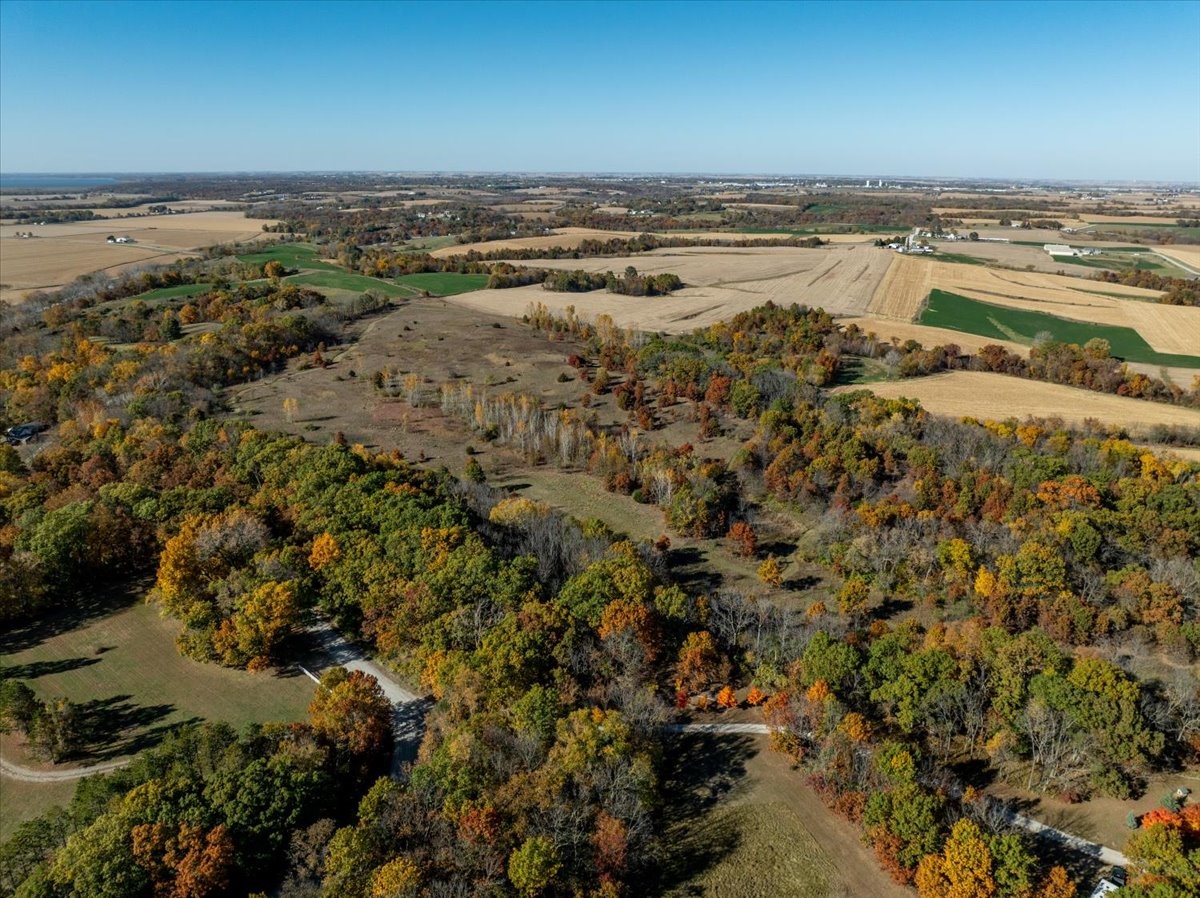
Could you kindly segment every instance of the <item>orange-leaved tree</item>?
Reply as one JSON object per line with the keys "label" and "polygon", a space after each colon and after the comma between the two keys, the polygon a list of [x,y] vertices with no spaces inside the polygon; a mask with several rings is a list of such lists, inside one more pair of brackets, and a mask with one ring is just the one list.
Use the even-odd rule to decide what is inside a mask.
{"label": "orange-leaved tree", "polygon": [[390,743],[392,707],[375,677],[359,671],[349,671],[342,667],[334,667],[324,673],[308,709],[311,723],[316,731],[355,754],[379,753]]}

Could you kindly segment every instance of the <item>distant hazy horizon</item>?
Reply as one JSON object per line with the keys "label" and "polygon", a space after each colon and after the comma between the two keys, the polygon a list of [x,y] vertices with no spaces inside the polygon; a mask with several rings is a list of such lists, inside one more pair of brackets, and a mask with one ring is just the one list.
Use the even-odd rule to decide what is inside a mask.
{"label": "distant hazy horizon", "polygon": [[[1175,186],[1191,188],[1200,187],[1200,181],[1140,179],[1077,179],[994,175],[948,176],[933,174],[894,174],[871,172],[761,172],[607,171],[468,170],[326,169],[194,171],[181,169],[153,171],[0,171],[0,188],[63,186],[103,186],[137,178],[165,178],[190,176],[223,177],[374,176],[382,178],[520,177],[525,178],[644,178],[755,179],[861,181],[884,181],[885,187],[904,182],[993,183],[993,184],[1108,186]],[[65,182],[92,182],[87,185],[72,185]],[[37,183],[11,183],[14,181],[28,181]]]}
{"label": "distant hazy horizon", "polygon": [[1147,183],[1200,182],[1200,3],[585,3],[386,4],[382,3],[64,3],[5,0],[0,5],[0,169],[11,172],[321,172],[756,173],[855,172],[886,179],[888,170],[928,171],[922,178]]}

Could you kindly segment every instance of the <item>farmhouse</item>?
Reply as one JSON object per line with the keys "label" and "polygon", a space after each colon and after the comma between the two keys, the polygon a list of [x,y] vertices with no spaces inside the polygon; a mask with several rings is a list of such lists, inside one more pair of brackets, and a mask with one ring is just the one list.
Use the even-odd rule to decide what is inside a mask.
{"label": "farmhouse", "polygon": [[110,244],[129,244],[135,242],[130,236],[113,236],[111,235],[107,237],[106,242]]}

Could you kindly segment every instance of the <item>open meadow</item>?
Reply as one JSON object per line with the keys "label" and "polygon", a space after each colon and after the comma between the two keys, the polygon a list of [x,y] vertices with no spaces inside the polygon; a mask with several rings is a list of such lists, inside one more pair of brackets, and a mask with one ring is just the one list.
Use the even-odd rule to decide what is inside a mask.
{"label": "open meadow", "polygon": [[665,864],[652,876],[653,885],[644,893],[667,898],[707,895],[722,898],[907,898],[912,892],[894,882],[881,868],[852,825],[833,814],[803,782],[803,774],[791,768],[786,756],[771,752],[764,736],[718,736],[691,734],[672,740],[669,750],[665,839],[673,846]]}
{"label": "open meadow", "polygon": [[[84,732],[83,746],[75,763],[90,764],[128,757],[157,743],[172,728],[187,722],[218,721],[241,727],[252,722],[305,720],[314,684],[296,669],[251,673],[194,661],[182,656],[174,643],[180,624],[160,615],[158,607],[144,602],[140,593],[105,597],[80,618],[68,617],[25,628],[12,627],[0,637],[0,660],[5,676],[26,681],[41,699],[66,698],[79,705]],[[18,823],[70,798],[73,783],[17,783],[7,778],[0,781],[0,829],[7,833]],[[30,756],[15,735],[3,739],[3,759],[34,770],[51,769]],[[58,764],[54,770],[70,769],[74,764]]]}
{"label": "open meadow", "polygon": [[[62,286],[81,275],[96,271],[117,272],[145,262],[168,262],[191,254],[204,247],[227,242],[250,240],[262,236],[262,220],[247,218],[241,211],[210,211],[175,215],[136,217],[125,220],[105,220],[43,225],[3,225],[0,232],[0,300],[14,302],[31,290],[49,290]],[[128,244],[108,244],[105,239],[110,235],[131,237],[135,242]],[[17,232],[33,232],[33,238],[17,238]]]}

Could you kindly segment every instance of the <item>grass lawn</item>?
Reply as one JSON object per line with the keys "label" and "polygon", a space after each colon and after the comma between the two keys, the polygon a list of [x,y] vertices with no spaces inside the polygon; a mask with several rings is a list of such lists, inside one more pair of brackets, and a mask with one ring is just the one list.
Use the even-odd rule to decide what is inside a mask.
{"label": "grass lawn", "polygon": [[425,291],[436,296],[448,296],[482,289],[486,286],[489,276],[485,274],[467,274],[452,272],[428,272],[400,276],[394,279],[394,283]]}
{"label": "grass lawn", "polygon": [[1200,356],[1161,353],[1154,351],[1134,329],[1067,319],[1040,312],[1017,309],[987,303],[935,289],[930,294],[926,308],[919,320],[920,324],[945,328],[996,339],[1031,344],[1038,334],[1048,332],[1055,340],[1082,345],[1094,337],[1108,339],[1112,355],[1130,361],[1170,366],[1200,368]]}
{"label": "grass lawn", "polygon": [[360,293],[370,290],[376,290],[390,296],[412,296],[414,291],[403,286],[387,281],[338,270],[318,271],[286,277],[287,283],[326,289],[351,291]]}
{"label": "grass lawn", "polygon": [[238,256],[239,261],[246,263],[261,264],[274,260],[278,261],[288,269],[311,269],[327,271],[340,271],[341,269],[335,264],[323,261],[318,258],[316,248],[310,244],[300,243],[274,245],[264,251]]}
{"label": "grass lawn", "polygon": [[64,806],[70,802],[75,790],[76,781],[57,783],[26,783],[4,778],[0,780],[0,842],[8,839],[19,824],[38,816],[55,805]]}
{"label": "grass lawn", "polygon": [[303,720],[314,684],[294,669],[281,676],[270,672],[256,674],[191,660],[179,654],[174,641],[180,625],[160,616],[157,606],[143,603],[138,595],[135,603],[106,609],[73,628],[59,632],[13,631],[0,637],[4,675],[26,681],[41,698],[64,697],[78,703],[89,703],[88,714],[105,719],[106,742],[90,746],[84,761],[106,760],[131,754],[156,742],[166,729],[187,721],[223,721],[238,726],[253,722]]}
{"label": "grass lawn", "polygon": [[[64,697],[82,705],[84,725],[90,734],[80,761],[91,763],[127,756],[156,744],[171,728],[185,722],[222,721],[239,727],[252,722],[304,720],[314,683],[298,671],[250,673],[193,661],[180,655],[173,642],[179,625],[160,616],[156,606],[142,603],[140,597],[127,594],[115,604],[98,606],[82,622],[65,620],[39,628],[13,629],[0,635],[0,658],[4,675],[25,680],[41,699]],[[70,799],[75,782],[48,784],[17,783],[7,778],[0,780],[0,831],[7,833],[20,822]],[[10,761],[38,767],[37,759],[15,756]]]}

